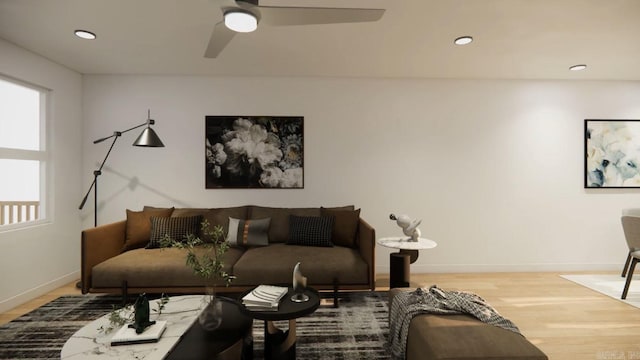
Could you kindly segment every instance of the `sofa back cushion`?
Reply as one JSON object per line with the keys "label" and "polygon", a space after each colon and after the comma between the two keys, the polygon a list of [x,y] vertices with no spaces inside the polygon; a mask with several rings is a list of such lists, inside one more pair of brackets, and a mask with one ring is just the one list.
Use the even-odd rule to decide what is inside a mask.
{"label": "sofa back cushion", "polygon": [[[208,219],[211,231],[216,225],[220,225],[223,229],[223,235],[226,239],[228,235],[229,227],[229,218],[247,219],[248,206],[241,206],[239,207],[217,208],[211,208],[207,209],[201,208],[179,208],[174,210],[172,217],[185,216],[194,216],[201,215],[203,219]],[[202,240],[209,241],[212,240],[205,236]]]}
{"label": "sofa back cushion", "polygon": [[269,243],[286,243],[289,239],[289,219],[290,215],[303,216],[320,216],[320,208],[280,208],[256,206],[252,206],[249,213],[249,218],[254,219],[271,218],[271,221],[269,229]]}
{"label": "sofa back cushion", "polygon": [[172,208],[165,208],[167,209],[157,208],[153,209],[144,207],[146,208],[142,211],[133,211],[128,209],[126,210],[127,218],[125,237],[125,242],[122,249],[123,252],[133,249],[146,247],[150,240],[151,223],[150,217],[170,217],[174,209]]}
{"label": "sofa back cushion", "polygon": [[331,240],[334,245],[344,246],[354,248],[356,247],[356,236],[360,214],[360,209],[356,210],[335,210],[328,208],[322,208],[321,211],[322,216],[334,218]]}
{"label": "sofa back cushion", "polygon": [[246,206],[239,207],[219,208],[211,208],[203,217],[208,220],[210,224],[215,225],[220,225],[223,229],[223,233],[225,237],[228,235],[229,229],[229,218],[247,219],[248,207]]}

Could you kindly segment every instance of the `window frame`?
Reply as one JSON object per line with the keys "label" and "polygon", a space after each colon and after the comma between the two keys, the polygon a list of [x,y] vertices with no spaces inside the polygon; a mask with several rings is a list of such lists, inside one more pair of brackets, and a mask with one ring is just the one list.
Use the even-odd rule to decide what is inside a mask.
{"label": "window frame", "polygon": [[8,231],[33,227],[52,222],[52,214],[50,210],[50,204],[52,201],[53,192],[51,191],[52,185],[52,173],[50,144],[50,131],[48,131],[49,116],[52,94],[50,89],[40,86],[0,73],[0,80],[4,81],[36,91],[40,94],[39,99],[39,150],[33,150],[9,148],[0,147],[0,159],[19,160],[30,160],[39,162],[39,206],[38,219],[7,224],[0,225],[0,233]]}

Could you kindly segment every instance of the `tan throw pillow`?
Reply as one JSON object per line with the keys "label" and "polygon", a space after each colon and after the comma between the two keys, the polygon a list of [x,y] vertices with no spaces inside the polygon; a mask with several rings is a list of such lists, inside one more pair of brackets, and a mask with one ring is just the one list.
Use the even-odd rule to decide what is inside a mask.
{"label": "tan throw pillow", "polygon": [[343,246],[354,248],[356,245],[356,235],[360,213],[360,209],[356,210],[336,210],[325,208],[321,208],[321,212],[322,216],[335,217],[331,239],[334,245]]}
{"label": "tan throw pillow", "polygon": [[168,209],[159,209],[138,211],[126,210],[127,216],[125,239],[125,243],[122,252],[138,248],[142,248],[146,246],[150,240],[151,224],[150,217],[170,217],[173,211],[173,207]]}

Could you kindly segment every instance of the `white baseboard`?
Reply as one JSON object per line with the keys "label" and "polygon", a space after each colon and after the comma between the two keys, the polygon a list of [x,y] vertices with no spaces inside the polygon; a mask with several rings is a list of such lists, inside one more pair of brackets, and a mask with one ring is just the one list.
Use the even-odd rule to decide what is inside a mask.
{"label": "white baseboard", "polygon": [[65,285],[66,285],[80,278],[80,271],[76,271],[58,278],[14,296],[5,300],[0,301],[0,312],[6,312],[16,307]]}
{"label": "white baseboard", "polygon": [[[621,271],[624,264],[566,264],[559,263],[555,264],[521,264],[517,265],[513,264],[444,264],[422,265],[414,264],[410,266],[411,273],[471,273],[494,272],[562,272],[585,271]],[[390,266],[376,266],[376,273],[385,274],[390,273]]]}

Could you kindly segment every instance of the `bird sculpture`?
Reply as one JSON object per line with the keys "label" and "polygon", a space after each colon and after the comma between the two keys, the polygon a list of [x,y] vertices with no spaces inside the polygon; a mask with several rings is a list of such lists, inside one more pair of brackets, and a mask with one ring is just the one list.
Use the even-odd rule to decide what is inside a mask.
{"label": "bird sculpture", "polygon": [[406,215],[398,215],[390,214],[390,219],[396,221],[397,225],[401,227],[405,235],[411,237],[407,240],[410,241],[417,242],[421,235],[420,229],[419,231],[418,226],[419,224],[420,226],[421,220],[413,220]]}

